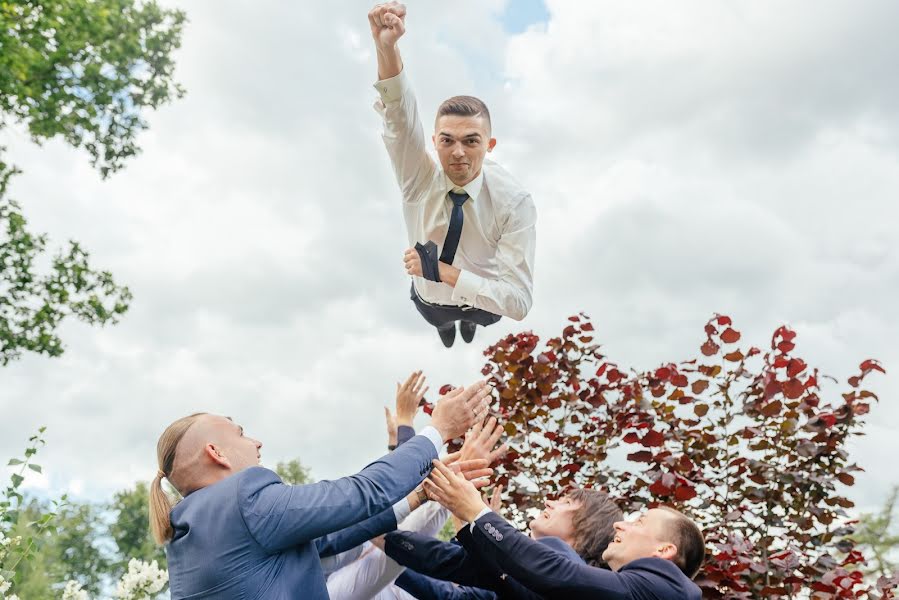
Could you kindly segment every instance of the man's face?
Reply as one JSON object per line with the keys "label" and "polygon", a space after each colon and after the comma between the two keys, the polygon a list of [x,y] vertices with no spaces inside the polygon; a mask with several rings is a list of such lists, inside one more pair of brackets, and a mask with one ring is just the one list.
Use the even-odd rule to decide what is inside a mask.
{"label": "man's face", "polygon": [[490,129],[486,118],[478,116],[443,115],[437,118],[433,139],[443,170],[455,185],[463,186],[476,178],[479,173],[486,154],[495,146],[496,140],[490,137]]}
{"label": "man's face", "polygon": [[670,559],[676,550],[672,543],[668,534],[668,524],[673,517],[664,510],[656,509],[651,509],[632,521],[619,521],[614,524],[615,534],[614,538],[603,553],[602,557],[612,569],[616,571],[624,565],[639,558],[656,557]]}
{"label": "man's face", "polygon": [[574,538],[575,532],[573,521],[574,516],[580,507],[582,503],[572,501],[569,497],[564,497],[556,501],[546,500],[545,508],[535,519],[530,522],[530,529],[534,538],[551,536],[558,537],[570,544]]}
{"label": "man's face", "polygon": [[260,464],[262,443],[245,435],[242,427],[225,417],[219,417],[216,424],[219,452],[229,460],[232,470],[239,471]]}

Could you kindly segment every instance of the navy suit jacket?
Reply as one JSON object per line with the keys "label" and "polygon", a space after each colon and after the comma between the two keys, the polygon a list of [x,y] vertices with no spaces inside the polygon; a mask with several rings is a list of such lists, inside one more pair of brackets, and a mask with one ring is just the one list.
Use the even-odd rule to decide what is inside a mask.
{"label": "navy suit jacket", "polygon": [[328,600],[328,595],[319,556],[335,554],[397,527],[392,505],[412,491],[431,470],[431,461],[437,458],[437,451],[428,437],[416,436],[394,452],[369,465],[358,474],[337,480],[297,486],[285,485],[275,473],[261,467],[252,467],[190,494],[174,507],[170,514],[175,536],[166,547],[172,599],[205,599]]}
{"label": "navy suit jacket", "polygon": [[[490,590],[493,596],[502,600],[538,600],[544,597],[530,590],[504,572],[502,568],[490,555],[482,556],[473,541],[470,529],[467,525],[456,534],[457,543],[445,542],[416,533],[401,531],[388,533],[385,537],[385,552],[399,563],[423,575],[460,584],[460,588],[441,587],[442,593],[437,593],[438,586],[431,586],[436,590],[429,596],[416,595],[413,590],[406,590],[422,600],[426,598],[450,599],[471,597],[486,598],[491,596],[467,596],[463,594],[475,589],[485,591]],[[540,545],[574,562],[585,564],[582,558],[566,542],[554,537],[544,537],[537,540]],[[403,588],[403,582],[399,578],[396,583]],[[414,584],[424,585],[415,579]]]}
{"label": "navy suit jacket", "polygon": [[427,576],[407,568],[395,581],[395,585],[407,592],[418,600],[496,600],[497,596],[494,592],[484,589],[467,586],[457,586],[452,583]]}
{"label": "navy suit jacket", "polygon": [[595,600],[599,598],[610,600],[700,600],[701,591],[673,562],[659,558],[641,558],[628,563],[616,572],[594,567],[575,561],[536,542],[518,531],[495,512],[490,512],[475,522],[475,533],[471,536],[480,556],[491,558],[510,576],[529,589],[547,598],[573,600]]}

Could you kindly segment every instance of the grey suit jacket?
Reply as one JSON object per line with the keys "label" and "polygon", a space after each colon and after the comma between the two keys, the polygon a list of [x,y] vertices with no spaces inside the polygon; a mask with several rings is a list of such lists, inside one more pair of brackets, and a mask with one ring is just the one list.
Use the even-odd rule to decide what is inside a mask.
{"label": "grey suit jacket", "polygon": [[166,547],[172,599],[292,599],[327,600],[328,596],[319,555],[331,555],[348,549],[396,526],[392,505],[412,491],[431,470],[431,460],[438,458],[433,442],[422,436],[416,436],[397,450],[369,465],[358,474],[337,480],[298,486],[285,485],[275,473],[261,467],[250,468],[187,496],[170,512],[175,536]]}

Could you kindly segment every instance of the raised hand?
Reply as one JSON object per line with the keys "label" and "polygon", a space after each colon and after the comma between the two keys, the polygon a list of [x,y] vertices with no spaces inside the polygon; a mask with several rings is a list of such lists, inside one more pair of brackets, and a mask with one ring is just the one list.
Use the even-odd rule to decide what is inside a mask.
{"label": "raised hand", "polygon": [[494,448],[501,437],[504,430],[495,417],[491,417],[485,422],[477,422],[471,430],[466,433],[465,440],[460,452],[460,460],[479,458],[487,460],[488,465],[491,465],[508,450],[508,446],[504,443],[498,447]]}
{"label": "raised hand", "polygon": [[461,475],[454,473],[452,469],[441,462],[434,460],[434,469],[428,479],[424,480],[424,488],[429,497],[442,505],[461,521],[472,522],[484,508],[489,508],[482,498],[476,485]]}
{"label": "raised hand", "polygon": [[420,370],[412,373],[402,385],[397,382],[396,402],[395,406],[396,412],[396,421],[397,425],[406,425],[411,426],[416,415],[422,399],[429,388],[425,386],[426,378]]}
{"label": "raised hand", "polygon": [[398,2],[389,2],[375,5],[368,14],[372,36],[378,46],[389,48],[395,46],[400,37],[405,33],[405,26],[406,6]]}
{"label": "raised hand", "polygon": [[444,442],[463,435],[472,425],[481,421],[486,415],[488,409],[490,397],[490,389],[484,381],[480,381],[465,388],[456,388],[440,398],[433,409],[432,416],[432,424],[440,433]]}

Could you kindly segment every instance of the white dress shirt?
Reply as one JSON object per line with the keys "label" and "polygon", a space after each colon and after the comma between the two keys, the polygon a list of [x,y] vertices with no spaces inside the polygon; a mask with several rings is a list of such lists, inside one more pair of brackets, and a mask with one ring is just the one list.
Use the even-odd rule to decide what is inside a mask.
{"label": "white dress shirt", "polygon": [[[455,287],[417,277],[412,279],[420,298],[430,303],[455,306],[470,306],[521,321],[532,307],[534,262],[536,239],[536,209],[530,195],[504,168],[486,159],[478,176],[463,187],[470,197],[463,206],[463,229],[453,265],[461,270]],[[395,77],[379,81],[374,85],[381,97],[374,106],[384,119],[383,138],[402,192],[404,214],[410,246],[432,240],[442,249],[449,225],[452,203],[447,197],[447,192],[463,190],[453,184],[429,153],[415,97],[403,70]]]}
{"label": "white dress shirt", "polygon": [[[414,598],[392,583],[406,568],[397,563],[378,548],[366,542],[367,547],[359,559],[333,573],[327,580],[328,592],[332,600],[409,600]],[[397,529],[408,531],[415,531],[431,537],[436,536],[449,516],[448,511],[435,502],[429,502],[412,513]]]}

